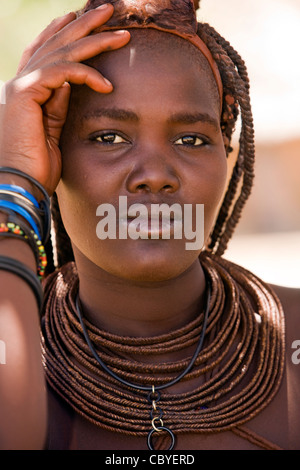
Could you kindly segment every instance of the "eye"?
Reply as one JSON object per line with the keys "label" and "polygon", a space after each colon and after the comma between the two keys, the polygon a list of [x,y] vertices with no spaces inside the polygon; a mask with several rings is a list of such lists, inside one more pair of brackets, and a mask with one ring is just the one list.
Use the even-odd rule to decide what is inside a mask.
{"label": "eye", "polygon": [[183,145],[193,147],[198,147],[203,145],[206,143],[204,139],[198,136],[188,135],[187,135],[180,138],[175,141],[175,145]]}
{"label": "eye", "polygon": [[101,135],[96,136],[93,140],[105,144],[111,144],[109,145],[116,144],[125,143],[127,142],[123,137],[118,134],[111,132],[107,133],[105,133]]}

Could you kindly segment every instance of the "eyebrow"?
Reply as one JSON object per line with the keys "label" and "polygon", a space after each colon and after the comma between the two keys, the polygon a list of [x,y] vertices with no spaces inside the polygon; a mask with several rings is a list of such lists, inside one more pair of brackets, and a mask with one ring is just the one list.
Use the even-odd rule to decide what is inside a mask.
{"label": "eyebrow", "polygon": [[173,124],[194,124],[199,122],[203,122],[208,124],[212,126],[216,129],[218,130],[220,126],[220,125],[219,121],[207,113],[203,113],[199,112],[200,113],[181,113],[173,114],[167,121]]}
{"label": "eyebrow", "polygon": [[[123,121],[129,121],[138,122],[139,118],[137,114],[133,111],[124,109],[116,108],[103,108],[90,111],[81,117],[82,120],[97,119],[104,117],[114,120]],[[218,131],[220,125],[219,121],[207,113],[192,113],[184,112],[182,113],[176,113],[172,115],[168,118],[168,122],[172,124],[194,124],[199,122],[203,122],[208,124],[212,126]]]}
{"label": "eyebrow", "polygon": [[103,108],[92,111],[90,111],[81,117],[82,120],[97,119],[104,117],[115,120],[122,121],[132,121],[137,122],[139,119],[137,115],[137,114],[132,111],[123,109],[115,108]]}

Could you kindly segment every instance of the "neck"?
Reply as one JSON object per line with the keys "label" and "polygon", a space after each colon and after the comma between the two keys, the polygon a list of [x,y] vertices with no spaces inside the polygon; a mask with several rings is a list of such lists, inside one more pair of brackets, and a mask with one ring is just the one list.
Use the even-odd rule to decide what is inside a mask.
{"label": "neck", "polygon": [[118,278],[104,271],[100,268],[77,255],[76,262],[79,278],[79,294],[84,316],[95,326],[99,328],[121,336],[148,337],[161,335],[181,327],[191,321],[203,310],[205,302],[205,278],[203,270],[198,260],[186,271],[176,278],[162,282],[138,283]]}

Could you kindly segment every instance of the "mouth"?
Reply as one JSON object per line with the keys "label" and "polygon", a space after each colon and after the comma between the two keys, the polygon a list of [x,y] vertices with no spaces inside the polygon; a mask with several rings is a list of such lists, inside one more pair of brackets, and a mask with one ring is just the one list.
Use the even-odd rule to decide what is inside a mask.
{"label": "mouth", "polygon": [[197,204],[194,212],[192,204],[186,204],[174,203],[170,205],[166,203],[157,203],[147,204],[135,203],[128,207],[127,200],[127,196],[119,196],[119,207],[116,211],[116,205],[107,204],[99,205],[96,211],[96,216],[106,216],[97,223],[96,232],[98,238],[102,240],[109,238],[113,239],[126,240],[129,238],[133,240],[143,239],[146,240],[185,240],[185,248],[188,250],[198,250],[203,248],[205,234],[204,227],[204,204]]}
{"label": "mouth", "polygon": [[128,229],[129,233],[135,233],[139,234],[139,238],[146,239],[169,239],[173,236],[174,232],[174,220],[153,220],[150,218],[139,218],[134,219],[130,218],[127,219]]}
{"label": "mouth", "polygon": [[174,219],[165,220],[159,219],[154,220],[150,217],[145,217],[139,216],[135,217],[129,216],[128,217],[119,219],[119,227],[123,232],[128,234],[128,238],[137,239],[168,239],[173,238],[174,234]]}
{"label": "mouth", "polygon": [[182,212],[180,206],[172,208],[172,211],[167,204],[165,206],[156,204],[152,204],[151,206],[136,204],[129,209],[128,212],[119,214],[119,226],[122,230],[127,231],[129,237],[135,239],[167,239],[174,238],[177,229],[178,231],[182,225]]}

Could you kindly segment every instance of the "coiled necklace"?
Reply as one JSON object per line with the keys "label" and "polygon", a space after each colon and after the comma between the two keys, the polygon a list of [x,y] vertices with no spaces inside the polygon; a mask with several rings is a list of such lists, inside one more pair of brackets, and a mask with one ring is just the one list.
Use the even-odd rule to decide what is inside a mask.
{"label": "coiled necklace", "polygon": [[[284,365],[284,319],[281,304],[270,288],[255,276],[244,269],[221,258],[204,253],[200,259],[210,286],[206,312],[202,312],[189,324],[168,334],[149,338],[123,337],[98,329],[80,316],[80,309],[77,301],[79,281],[74,263],[67,265],[58,273],[51,275],[46,282],[45,289],[46,300],[44,326],[44,359],[47,378],[51,386],[79,413],[96,425],[111,431],[148,437],[148,447],[152,448],[153,433],[167,433],[171,439],[170,448],[175,444],[175,436],[185,432],[208,433],[230,430],[261,446],[269,447],[263,441],[240,427],[266,407],[277,393],[282,377]],[[196,352],[192,357],[170,363],[150,364],[127,358],[179,352],[192,347]],[[160,396],[160,391],[179,381],[184,382],[195,378],[198,385],[185,393],[165,393]],[[149,431],[149,410],[153,428]]]}

